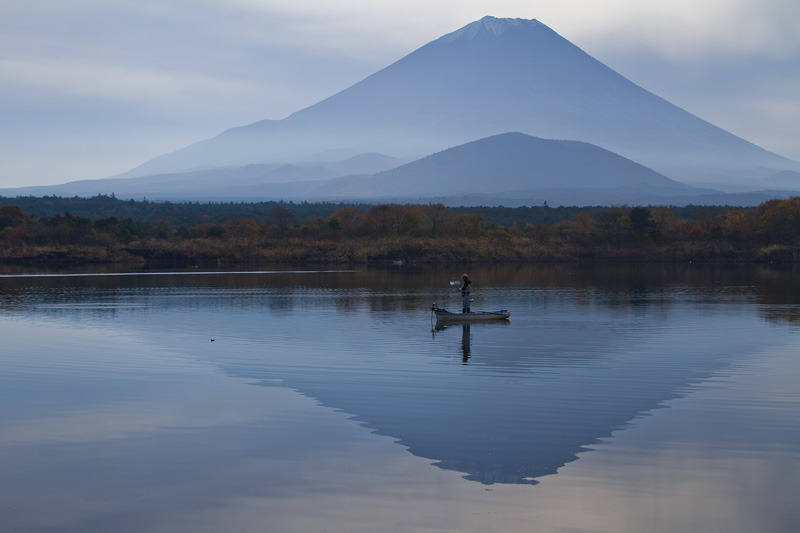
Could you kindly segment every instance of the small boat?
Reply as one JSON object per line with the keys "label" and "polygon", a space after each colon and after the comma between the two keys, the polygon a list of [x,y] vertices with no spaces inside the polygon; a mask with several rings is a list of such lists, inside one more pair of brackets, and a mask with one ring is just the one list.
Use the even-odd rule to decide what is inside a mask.
{"label": "small boat", "polygon": [[510,316],[510,311],[506,310],[488,311],[477,311],[466,313],[454,313],[438,307],[433,303],[431,310],[435,315],[437,321],[456,322],[488,321],[497,320],[507,320]]}

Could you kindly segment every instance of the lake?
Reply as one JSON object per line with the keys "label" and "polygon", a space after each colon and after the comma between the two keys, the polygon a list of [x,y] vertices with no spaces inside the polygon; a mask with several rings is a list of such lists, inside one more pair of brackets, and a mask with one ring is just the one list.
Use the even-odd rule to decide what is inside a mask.
{"label": "lake", "polygon": [[456,281],[464,269],[253,270],[240,272],[7,273],[0,276],[0,531],[218,532],[225,531],[689,532],[796,532],[800,524],[800,266],[758,265],[595,264],[470,266],[475,310],[510,309],[510,321],[443,326],[431,319],[431,304],[460,311]]}

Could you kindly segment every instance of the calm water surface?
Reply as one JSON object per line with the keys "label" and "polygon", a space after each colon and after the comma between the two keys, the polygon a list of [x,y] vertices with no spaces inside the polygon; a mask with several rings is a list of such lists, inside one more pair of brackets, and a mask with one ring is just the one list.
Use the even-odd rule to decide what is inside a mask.
{"label": "calm water surface", "polygon": [[430,304],[460,309],[455,270],[272,271],[0,276],[0,531],[244,531],[409,531],[796,532],[800,525],[800,267],[699,267],[668,265],[475,267],[473,309],[509,308],[512,320],[497,323],[434,327]]}

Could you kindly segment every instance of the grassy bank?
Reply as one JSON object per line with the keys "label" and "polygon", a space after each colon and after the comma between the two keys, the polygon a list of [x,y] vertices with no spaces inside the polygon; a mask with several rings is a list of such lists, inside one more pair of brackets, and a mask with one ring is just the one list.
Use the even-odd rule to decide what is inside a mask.
{"label": "grassy bank", "polygon": [[645,243],[634,246],[615,246],[607,244],[541,243],[525,237],[497,238],[444,238],[400,237],[376,239],[363,237],[337,240],[290,238],[254,243],[236,243],[211,239],[192,239],[177,241],[150,239],[106,246],[92,245],[22,245],[3,249],[0,261],[7,264],[48,265],[105,264],[124,264],[140,266],[164,266],[231,265],[247,263],[319,264],[332,265],[374,265],[404,263],[429,264],[470,263],[626,261],[783,262],[800,260],[800,249],[796,246],[777,245],[759,246],[735,246],[728,242]]}

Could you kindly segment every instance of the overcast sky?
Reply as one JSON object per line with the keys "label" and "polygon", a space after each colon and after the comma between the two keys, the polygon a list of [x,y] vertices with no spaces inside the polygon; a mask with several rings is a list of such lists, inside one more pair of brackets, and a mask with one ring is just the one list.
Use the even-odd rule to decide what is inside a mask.
{"label": "overcast sky", "polygon": [[110,176],[127,170],[151,158],[220,133],[224,129],[266,119],[279,119],[349,86],[434,39],[486,15],[538,19],[604,63],[646,89],[731,132],[776,153],[800,161],[800,3],[796,0],[181,0],[0,0],[0,187],[48,184]]}

